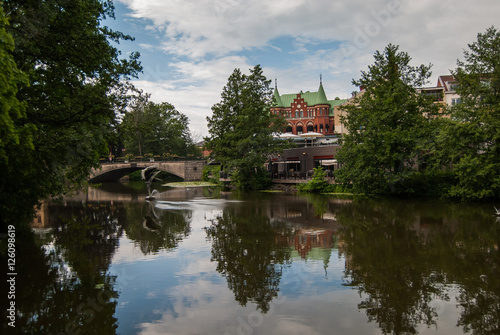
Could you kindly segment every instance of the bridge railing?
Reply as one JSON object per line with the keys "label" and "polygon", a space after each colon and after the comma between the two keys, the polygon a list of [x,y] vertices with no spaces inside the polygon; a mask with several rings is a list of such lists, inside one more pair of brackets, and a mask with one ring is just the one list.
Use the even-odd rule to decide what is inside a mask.
{"label": "bridge railing", "polygon": [[180,158],[169,158],[171,159],[165,158],[154,158],[152,159],[148,158],[128,159],[121,158],[109,160],[108,158],[101,158],[100,160],[100,164],[105,165],[109,164],[124,163],[132,163],[139,162],[143,163],[150,162],[170,162],[193,161],[203,161],[207,159],[203,158],[183,157],[178,157]]}

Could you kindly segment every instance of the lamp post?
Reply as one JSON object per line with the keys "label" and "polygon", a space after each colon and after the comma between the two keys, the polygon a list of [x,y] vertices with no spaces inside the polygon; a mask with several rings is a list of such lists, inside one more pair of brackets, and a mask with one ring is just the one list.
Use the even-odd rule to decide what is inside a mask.
{"label": "lamp post", "polygon": [[306,156],[307,156],[306,152],[303,152],[304,165],[305,169],[305,178],[307,181],[307,177],[309,176],[307,176],[308,172],[307,167],[307,160]]}

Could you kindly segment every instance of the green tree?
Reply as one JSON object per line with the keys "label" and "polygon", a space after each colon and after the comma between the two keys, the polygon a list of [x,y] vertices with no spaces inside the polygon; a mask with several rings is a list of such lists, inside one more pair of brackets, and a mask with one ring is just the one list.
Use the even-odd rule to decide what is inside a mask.
{"label": "green tree", "polygon": [[342,140],[342,147],[336,157],[342,165],[336,174],[337,180],[353,187],[355,192],[374,194],[386,194],[413,193],[411,182],[417,172],[423,165],[419,156],[428,144],[429,130],[439,108],[427,97],[416,93],[415,87],[421,87],[431,75],[430,66],[421,65],[417,67],[410,66],[411,57],[406,53],[398,51],[399,47],[389,43],[382,54],[378,51],[374,54],[375,62],[367,71],[361,71],[361,79],[352,81],[354,85],[365,88],[352,102],[342,108],[348,113],[342,120],[349,133]]}
{"label": "green tree", "polygon": [[19,223],[23,214],[28,214],[39,200],[49,196],[56,196],[85,182],[90,170],[99,165],[99,155],[107,152],[106,139],[117,111],[123,108],[124,100],[125,81],[134,76],[141,70],[137,53],[132,54],[129,59],[122,59],[119,52],[111,43],[133,38],[101,26],[101,21],[107,16],[113,16],[113,1],[84,0],[80,1],[53,0],[41,1],[32,0],[24,1],[3,0],[2,6],[10,22],[5,28],[14,38],[16,46],[12,54],[19,69],[28,75],[31,86],[21,86],[16,98],[26,104],[26,118],[16,120],[15,127],[37,129],[32,132],[34,151],[23,145],[14,143],[5,148],[8,164],[0,164],[0,216],[2,222]]}
{"label": "green tree", "polygon": [[0,75],[0,103],[0,163],[5,164],[8,162],[8,157],[5,151],[5,147],[11,145],[18,145],[25,139],[24,143],[28,148],[31,147],[31,141],[29,129],[24,129],[17,126],[15,121],[26,117],[25,112],[25,105],[18,100],[16,96],[18,89],[18,85],[28,85],[28,79],[26,75],[18,69],[11,53],[14,49],[14,41],[11,35],[7,32],[5,28],[8,24],[2,8],[0,6],[0,66],[1,70]]}
{"label": "green tree", "polygon": [[125,145],[127,152],[142,155],[146,153],[151,153],[157,155],[168,153],[179,156],[196,155],[196,149],[191,137],[188,126],[189,120],[185,115],[176,110],[174,106],[165,102],[159,104],[149,101],[149,95],[141,93],[136,99],[136,101],[130,111],[125,114],[121,126],[122,131],[125,138]]}
{"label": "green tree", "polygon": [[461,95],[461,103],[452,107],[451,112],[451,119],[441,135],[441,147],[445,149],[442,165],[448,164],[453,167],[458,183],[451,188],[450,195],[464,200],[476,200],[500,197],[500,32],[492,26],[484,33],[479,33],[477,41],[469,44],[469,50],[464,52],[464,61],[458,61],[456,70],[452,72],[458,82],[457,94]]}
{"label": "green tree", "polygon": [[274,139],[272,134],[282,130],[284,126],[284,119],[270,113],[269,108],[273,100],[272,91],[270,87],[270,82],[264,75],[259,64],[250,70],[250,75],[242,74],[239,69],[235,69],[228,79],[228,81],[221,94],[221,101],[212,107],[212,116],[207,118],[210,137],[206,139],[206,148],[211,151],[211,157],[222,164],[224,168],[234,172],[232,178],[238,188],[244,190],[265,188],[270,179],[263,167],[269,155],[278,153],[287,146],[286,142]]}

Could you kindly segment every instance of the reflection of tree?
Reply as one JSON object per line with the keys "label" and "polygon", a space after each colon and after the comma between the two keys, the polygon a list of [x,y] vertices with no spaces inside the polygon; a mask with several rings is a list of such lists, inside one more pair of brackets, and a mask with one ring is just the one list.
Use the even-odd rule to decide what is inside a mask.
{"label": "reflection of tree", "polygon": [[236,300],[244,307],[249,301],[255,302],[260,310],[265,313],[269,310],[272,299],[277,297],[283,266],[290,258],[290,249],[278,247],[277,238],[277,233],[270,223],[270,219],[263,213],[258,212],[252,207],[239,210],[227,209],[206,229],[208,237],[212,240],[212,260],[217,261],[217,271],[224,275],[228,282],[228,287],[234,292]]}
{"label": "reflection of tree", "polygon": [[321,218],[322,216],[327,210],[329,202],[329,198],[323,195],[313,194],[305,194],[304,196],[308,201],[308,203],[312,204],[314,211],[315,217]]}
{"label": "reflection of tree", "polygon": [[409,229],[414,219],[412,207],[399,207],[393,204],[389,205],[379,201],[372,203],[368,201],[359,201],[341,210],[336,216],[343,226],[341,234],[345,242],[345,251],[347,260],[345,273],[349,281],[348,285],[356,287],[365,300],[357,306],[366,311],[369,321],[376,321],[384,334],[418,334],[416,327],[420,324],[436,325],[437,312],[430,304],[432,298],[448,299],[441,285],[446,278],[437,267],[441,249],[439,245],[423,247],[422,241],[415,231]]}
{"label": "reflection of tree", "polygon": [[454,251],[454,260],[448,264],[453,275],[453,280],[460,284],[460,293],[458,297],[458,301],[462,309],[461,317],[458,321],[458,325],[463,327],[463,331],[478,335],[500,334],[500,226],[490,214],[485,215],[484,211],[477,210],[473,212],[469,212],[467,216],[463,216],[456,234],[456,241]]}
{"label": "reflection of tree", "polygon": [[131,203],[127,208],[127,223],[124,228],[128,237],[139,245],[143,254],[155,253],[162,249],[170,250],[177,247],[180,241],[187,237],[191,230],[190,225],[191,211],[187,210],[163,210],[154,207],[153,203]]}
{"label": "reflection of tree", "polygon": [[80,278],[91,276],[87,279],[92,282],[96,279],[92,278],[106,272],[109,267],[114,252],[118,245],[118,240],[122,234],[122,230],[119,221],[120,215],[111,210],[112,203],[100,203],[87,203],[86,207],[73,214],[71,218],[61,219],[56,226],[57,233],[54,235],[56,248],[62,254],[64,258],[70,260],[70,264],[73,271],[77,272]]}
{"label": "reflection of tree", "polygon": [[72,205],[65,207],[57,207],[60,217],[55,225],[50,244],[42,246],[31,232],[23,232],[18,238],[16,258],[18,266],[17,271],[20,275],[16,279],[16,307],[18,311],[16,327],[21,333],[60,334],[64,333],[97,334],[115,334],[117,326],[114,316],[118,294],[114,288],[115,277],[107,272],[121,232],[118,222],[117,211],[111,210],[109,204],[91,205],[85,207]]}

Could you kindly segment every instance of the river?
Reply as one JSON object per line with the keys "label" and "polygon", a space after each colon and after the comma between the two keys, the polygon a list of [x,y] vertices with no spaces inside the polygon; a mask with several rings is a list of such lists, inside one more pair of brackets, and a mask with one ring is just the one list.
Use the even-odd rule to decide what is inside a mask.
{"label": "river", "polygon": [[17,238],[16,329],[28,334],[288,334],[500,334],[500,221],[494,215],[493,204],[464,204],[425,200],[342,198],[330,196],[306,196],[275,193],[232,194],[209,188],[185,188],[167,189],[157,185],[160,195],[155,202],[146,202],[144,184],[116,184],[92,188],[88,192],[44,205],[33,225],[34,234],[19,232]]}

